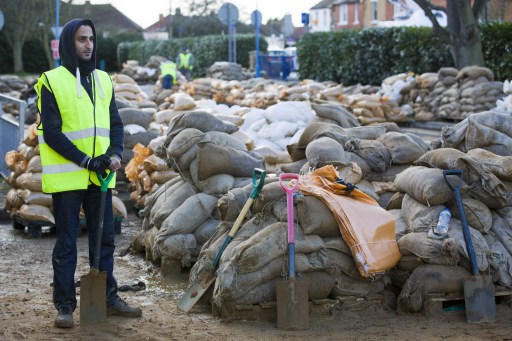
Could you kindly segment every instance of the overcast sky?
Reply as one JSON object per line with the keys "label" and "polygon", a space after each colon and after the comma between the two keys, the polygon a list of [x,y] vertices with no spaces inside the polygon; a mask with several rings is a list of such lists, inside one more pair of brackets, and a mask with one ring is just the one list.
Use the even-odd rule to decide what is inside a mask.
{"label": "overcast sky", "polygon": [[[311,7],[321,1],[319,0],[235,0],[225,1],[219,0],[219,8],[224,3],[229,2],[237,6],[239,13],[239,20],[243,22],[250,23],[250,14],[257,8],[262,14],[262,20],[264,23],[271,18],[276,18],[280,19],[286,14],[291,14],[294,26],[301,26],[301,13],[308,12]],[[91,0],[91,4],[101,4],[110,3],[132,20],[144,28],[149,26],[158,20],[159,14],[167,15],[171,5],[174,13],[175,9],[183,7],[182,13],[187,15],[186,8],[187,0]],[[75,0],[74,3],[82,3],[86,0]]]}

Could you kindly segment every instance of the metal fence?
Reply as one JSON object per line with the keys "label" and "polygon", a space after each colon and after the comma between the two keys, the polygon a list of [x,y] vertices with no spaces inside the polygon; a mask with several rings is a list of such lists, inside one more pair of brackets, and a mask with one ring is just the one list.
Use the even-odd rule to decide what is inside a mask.
{"label": "metal fence", "polygon": [[[13,150],[17,150],[18,146],[22,143],[25,137],[25,115],[27,107],[26,101],[16,99],[0,94],[0,171],[0,175],[6,179],[10,172],[4,159],[7,152]],[[13,103],[18,106],[19,114],[18,118],[19,122],[5,116],[3,110],[4,104],[8,102]]]}

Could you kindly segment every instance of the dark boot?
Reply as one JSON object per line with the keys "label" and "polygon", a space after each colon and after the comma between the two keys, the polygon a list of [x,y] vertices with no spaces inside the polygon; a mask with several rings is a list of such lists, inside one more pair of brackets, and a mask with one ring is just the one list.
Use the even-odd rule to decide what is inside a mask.
{"label": "dark boot", "polygon": [[129,305],[120,298],[119,298],[114,301],[114,303],[110,304],[107,305],[107,315],[110,316],[136,317],[138,317],[142,315],[142,311],[141,309],[137,307],[133,307]]}
{"label": "dark boot", "polygon": [[55,327],[60,328],[70,328],[74,327],[74,322],[72,313],[73,313],[71,308],[67,307],[63,307],[58,309],[58,313],[55,319]]}

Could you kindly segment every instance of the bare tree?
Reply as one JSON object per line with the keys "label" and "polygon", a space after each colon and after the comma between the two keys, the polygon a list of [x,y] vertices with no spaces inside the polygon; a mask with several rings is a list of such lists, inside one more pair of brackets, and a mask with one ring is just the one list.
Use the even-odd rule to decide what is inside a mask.
{"label": "bare tree", "polygon": [[[413,0],[421,7],[432,23],[436,33],[442,40],[450,45],[451,51],[456,67],[460,68],[471,65],[485,65],[482,49],[480,34],[480,30],[478,26],[479,18],[483,11],[486,0],[474,0],[472,7],[470,0],[447,0],[446,7],[433,5],[429,0]],[[447,28],[442,27],[439,23],[435,15],[434,11],[441,11],[445,13],[447,17]]]}
{"label": "bare tree", "polygon": [[38,28],[39,16],[37,9],[40,1],[24,0],[2,0],[1,8],[4,13],[5,21],[5,25],[3,29],[0,33],[4,36],[8,45],[12,48],[13,54],[13,66],[14,72],[23,72],[24,70],[22,56],[22,47],[27,38],[32,32]]}
{"label": "bare tree", "polygon": [[188,4],[189,15],[205,16],[209,15],[211,11],[213,11],[218,2],[218,0],[191,0]]}

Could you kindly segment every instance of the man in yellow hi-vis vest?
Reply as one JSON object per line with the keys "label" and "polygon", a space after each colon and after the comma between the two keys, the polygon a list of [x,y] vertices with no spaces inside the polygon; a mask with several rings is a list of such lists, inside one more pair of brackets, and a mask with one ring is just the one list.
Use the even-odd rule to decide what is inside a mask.
{"label": "man in yellow hi-vis vest", "polygon": [[182,73],[185,78],[189,81],[191,80],[191,72],[192,72],[195,61],[194,57],[187,46],[184,46],[178,56],[177,59],[176,63],[178,66],[179,71]]}
{"label": "man in yellow hi-vis vest", "polygon": [[172,61],[168,60],[163,62],[160,65],[160,69],[162,78],[161,83],[162,81],[162,88],[165,89],[171,89],[173,85],[173,84],[177,84],[177,78],[176,80],[177,72],[177,68],[176,64]]}
{"label": "man in yellow hi-vis vest", "polygon": [[[38,97],[38,107],[41,117],[38,134],[42,171],[43,192],[52,194],[56,231],[56,240],[52,256],[53,271],[53,302],[58,312],[55,321],[55,327],[65,328],[74,327],[73,313],[77,304],[74,278],[77,262],[77,234],[80,222],[79,217],[81,206],[84,210],[89,236],[89,259],[92,267],[95,250],[95,235],[100,219],[98,215],[101,192],[96,174],[119,170],[123,149],[123,124],[116,106],[112,82],[108,74],[96,69],[96,34],[93,22],[88,19],[73,19],[64,26],[60,35],[59,50],[62,65],[41,75],[35,86]],[[125,303],[118,295],[117,283],[113,275],[115,236],[111,188],[115,187],[115,176],[109,184],[106,200],[99,270],[107,273],[107,313],[111,315],[130,316],[141,316],[141,310]]]}

